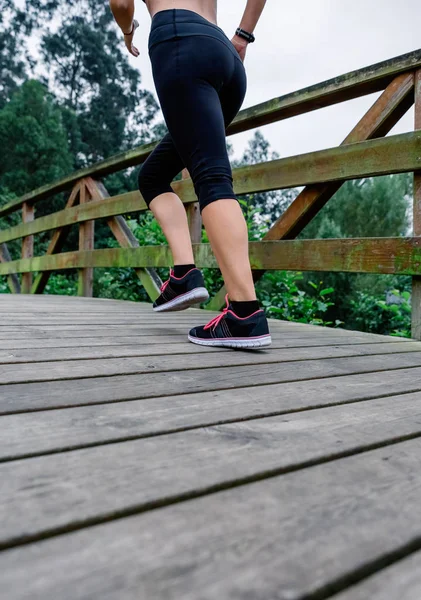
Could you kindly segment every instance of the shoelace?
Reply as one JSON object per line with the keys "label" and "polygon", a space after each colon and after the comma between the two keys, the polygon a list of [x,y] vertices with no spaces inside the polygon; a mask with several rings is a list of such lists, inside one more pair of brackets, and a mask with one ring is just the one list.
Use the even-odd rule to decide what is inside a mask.
{"label": "shoelace", "polygon": [[214,331],[220,322],[226,315],[227,314],[229,309],[229,306],[228,293],[225,297],[226,306],[221,313],[204,326],[205,330],[209,329],[213,326]]}

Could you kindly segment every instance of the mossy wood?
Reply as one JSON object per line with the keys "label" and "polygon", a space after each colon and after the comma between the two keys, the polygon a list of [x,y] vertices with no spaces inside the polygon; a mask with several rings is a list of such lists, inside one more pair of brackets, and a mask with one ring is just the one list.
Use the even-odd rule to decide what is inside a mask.
{"label": "mossy wood", "polygon": [[[239,168],[233,171],[235,191],[238,195],[327,182],[341,182],[345,180],[393,173],[408,172],[421,169],[421,131],[363,142],[344,145],[339,147]],[[0,244],[22,237],[87,221],[147,209],[139,192],[135,191],[104,199],[97,200],[42,217],[30,223],[22,224],[0,232]],[[174,182],[174,189],[182,198],[185,203],[196,202],[191,180]]]}
{"label": "mossy wood", "polygon": [[[421,67],[421,49],[413,52],[387,60],[298,91],[265,102],[240,112],[226,132],[230,135],[252,129],[256,127],[275,122],[324,107],[382,90],[398,75]],[[19,209],[23,202],[37,202],[49,196],[69,189],[81,179],[88,176],[100,178],[123,169],[142,163],[156,146],[155,142],[119,154],[93,165],[80,170],[56,182],[43,186],[0,208],[0,218]]]}
{"label": "mossy wood", "polygon": [[[250,244],[250,258],[253,269],[294,270],[395,274],[421,275],[421,236],[411,238],[375,238],[353,239],[295,240],[264,242],[254,242]],[[125,267],[140,268],[165,267],[173,261],[168,246],[145,246],[136,248],[107,249],[91,251],[73,252],[18,260],[0,264],[0,275],[8,275],[16,273],[77,268],[81,269],[97,267]],[[196,263],[199,267],[218,268],[209,244],[196,244],[194,248]]]}

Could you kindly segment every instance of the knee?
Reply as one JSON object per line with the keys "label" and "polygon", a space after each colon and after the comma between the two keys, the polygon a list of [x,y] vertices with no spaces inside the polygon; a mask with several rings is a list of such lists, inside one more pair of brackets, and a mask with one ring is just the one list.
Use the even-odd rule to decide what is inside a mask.
{"label": "knee", "polygon": [[223,170],[214,170],[216,171],[197,178],[194,182],[195,190],[199,200],[199,204],[201,212],[207,205],[218,200],[225,199],[238,199],[233,188],[233,181],[231,173]]}

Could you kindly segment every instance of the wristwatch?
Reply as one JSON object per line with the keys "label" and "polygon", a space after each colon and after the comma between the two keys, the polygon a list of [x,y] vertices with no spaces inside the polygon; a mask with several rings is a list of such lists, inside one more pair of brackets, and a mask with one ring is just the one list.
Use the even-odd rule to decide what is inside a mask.
{"label": "wristwatch", "polygon": [[244,39],[249,43],[253,43],[255,40],[255,36],[251,33],[244,30],[239,27],[236,31],[236,35],[243,38]]}

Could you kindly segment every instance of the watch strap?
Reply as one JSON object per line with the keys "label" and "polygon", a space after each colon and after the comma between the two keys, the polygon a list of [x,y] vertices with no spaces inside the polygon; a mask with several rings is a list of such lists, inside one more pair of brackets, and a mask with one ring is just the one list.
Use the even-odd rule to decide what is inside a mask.
{"label": "watch strap", "polygon": [[255,41],[255,37],[252,33],[248,32],[243,29],[239,27],[236,31],[236,35],[243,38],[244,39],[249,43],[253,43]]}

